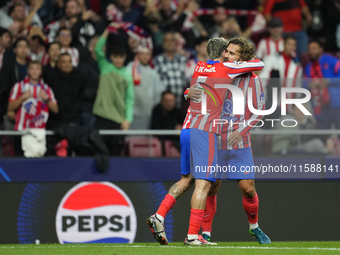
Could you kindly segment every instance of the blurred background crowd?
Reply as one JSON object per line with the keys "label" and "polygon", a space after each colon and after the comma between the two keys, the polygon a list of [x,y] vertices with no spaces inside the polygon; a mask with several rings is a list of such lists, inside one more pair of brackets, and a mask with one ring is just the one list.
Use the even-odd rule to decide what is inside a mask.
{"label": "blurred background crowd", "polygon": [[[307,106],[313,113],[313,117],[305,117],[298,108],[289,109],[287,118],[292,118],[298,121],[297,129],[340,129],[340,84],[337,80],[340,75],[339,51],[340,47],[340,0],[208,0],[44,0],[11,0],[0,2],[0,122],[3,130],[47,129],[55,130],[66,125],[98,129],[122,130],[133,129],[151,129],[180,130],[189,104],[183,97],[183,93],[190,83],[191,76],[198,61],[208,61],[207,46],[209,38],[218,37],[231,38],[235,36],[245,37],[256,45],[256,56],[265,62],[265,68],[258,74],[262,81],[269,107],[272,87],[304,87],[310,90],[312,97],[311,104]],[[279,154],[316,153],[340,155],[340,142],[336,136],[284,135],[254,136],[253,146],[255,155],[272,153]],[[2,156],[20,156],[24,154],[23,140],[2,136]],[[67,140],[48,136],[46,150],[41,154],[65,156],[69,153]],[[103,139],[112,155],[124,155],[124,136],[107,136]],[[179,148],[179,138],[161,136],[163,152],[159,156],[166,155],[164,145],[170,141],[174,153],[166,154],[174,156]],[[275,112],[271,117],[280,118]],[[275,125],[275,129],[282,129],[280,125]]]}

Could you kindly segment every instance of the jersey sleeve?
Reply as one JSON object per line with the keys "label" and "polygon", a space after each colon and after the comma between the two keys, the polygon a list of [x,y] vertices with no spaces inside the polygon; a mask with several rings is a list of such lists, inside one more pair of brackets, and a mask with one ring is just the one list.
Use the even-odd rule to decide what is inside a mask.
{"label": "jersey sleeve", "polygon": [[[264,110],[265,108],[265,97],[263,88],[260,79],[257,77],[253,77],[255,78],[251,78],[252,95],[253,103],[253,107],[257,110]],[[255,126],[263,117],[263,115],[259,115],[252,113],[251,113],[249,117],[248,115],[246,120],[245,118],[245,125],[240,125],[240,127],[237,131],[243,136]]]}
{"label": "jersey sleeve", "polygon": [[188,100],[186,101],[190,100],[188,92],[189,92],[189,88],[187,88],[184,92],[184,96],[185,100]]}
{"label": "jersey sleeve", "polygon": [[225,62],[223,63],[224,67],[228,68],[227,71],[226,71],[230,78],[234,78],[240,75],[251,72],[256,71],[262,70],[264,68],[264,64],[261,60],[257,59],[254,59],[254,60],[243,62]]}
{"label": "jersey sleeve", "polygon": [[18,99],[21,95],[21,88],[20,83],[16,83],[12,88],[10,94],[9,101],[12,102]]}

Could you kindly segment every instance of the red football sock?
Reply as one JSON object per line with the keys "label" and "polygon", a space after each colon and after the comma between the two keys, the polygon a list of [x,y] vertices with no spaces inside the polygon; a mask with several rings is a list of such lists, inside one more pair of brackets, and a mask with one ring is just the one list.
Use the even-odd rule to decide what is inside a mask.
{"label": "red football sock", "polygon": [[175,204],[176,203],[176,199],[172,196],[168,194],[167,194],[163,200],[160,206],[159,207],[158,211],[156,213],[164,218],[167,214],[172,208]]}
{"label": "red football sock", "polygon": [[198,235],[199,231],[201,227],[204,215],[204,210],[196,209],[191,209],[190,219],[189,226],[188,235]]}
{"label": "red football sock", "polygon": [[203,221],[202,226],[202,232],[211,232],[212,230],[212,224],[214,216],[216,212],[217,196],[215,195],[213,196],[208,196],[207,199],[205,208]]}
{"label": "red football sock", "polygon": [[259,201],[257,193],[254,194],[256,195],[252,198],[247,198],[243,196],[243,207],[247,214],[248,220],[249,223],[254,224],[258,222],[258,217]]}

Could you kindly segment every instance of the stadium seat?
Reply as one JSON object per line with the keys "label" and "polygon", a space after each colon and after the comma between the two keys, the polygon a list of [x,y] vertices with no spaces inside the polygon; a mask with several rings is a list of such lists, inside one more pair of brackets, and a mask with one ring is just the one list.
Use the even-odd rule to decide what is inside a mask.
{"label": "stadium seat", "polygon": [[126,137],[125,140],[126,155],[132,157],[161,157],[162,155],[161,142],[156,137],[152,137],[149,141],[149,137]]}
{"label": "stadium seat", "polygon": [[165,156],[168,157],[180,157],[181,155],[177,148],[176,148],[170,140],[165,140],[164,142],[164,146]]}
{"label": "stadium seat", "polygon": [[14,157],[14,147],[13,140],[8,136],[3,136],[1,137],[2,155],[4,157]]}

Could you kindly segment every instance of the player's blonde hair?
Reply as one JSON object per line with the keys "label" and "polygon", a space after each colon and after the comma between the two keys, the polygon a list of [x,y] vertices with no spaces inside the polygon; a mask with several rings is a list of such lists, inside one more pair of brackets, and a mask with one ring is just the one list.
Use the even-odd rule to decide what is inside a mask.
{"label": "player's blonde hair", "polygon": [[209,57],[209,59],[214,60],[212,59],[220,58],[223,52],[227,49],[228,43],[229,42],[225,39],[221,37],[217,37],[215,38],[209,39],[207,48],[207,52]]}
{"label": "player's blonde hair", "polygon": [[239,36],[229,39],[227,46],[227,47],[231,44],[238,45],[240,48],[239,52],[241,57],[241,60],[244,61],[249,61],[255,58],[255,46],[245,38],[243,37],[238,37]]}

